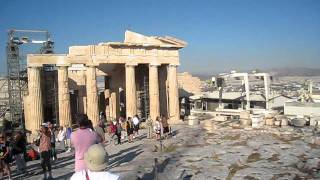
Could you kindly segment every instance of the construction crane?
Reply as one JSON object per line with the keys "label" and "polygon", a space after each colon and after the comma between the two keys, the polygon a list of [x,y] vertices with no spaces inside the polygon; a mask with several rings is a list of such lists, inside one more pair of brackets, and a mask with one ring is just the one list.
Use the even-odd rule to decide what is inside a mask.
{"label": "construction crane", "polygon": [[[9,100],[8,105],[8,109],[10,113],[10,121],[14,124],[20,124],[20,127],[24,128],[23,105],[23,100],[22,98],[27,89],[27,72],[26,53],[32,53],[49,54],[53,53],[54,43],[55,42],[51,41],[49,32],[45,30],[22,30],[12,29],[8,31],[8,40],[6,49],[7,51],[7,70],[8,88],[7,88]],[[35,47],[30,45],[34,44],[40,45],[40,48],[35,51],[32,51]],[[24,53],[21,48],[28,45],[30,49],[26,50]]]}

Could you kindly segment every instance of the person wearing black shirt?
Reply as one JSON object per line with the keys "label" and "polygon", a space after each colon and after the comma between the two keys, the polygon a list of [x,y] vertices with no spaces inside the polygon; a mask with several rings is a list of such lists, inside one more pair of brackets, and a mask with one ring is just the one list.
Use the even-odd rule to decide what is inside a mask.
{"label": "person wearing black shirt", "polygon": [[53,161],[57,160],[56,145],[55,143],[56,141],[55,131],[54,124],[53,124],[49,121],[48,123],[48,127],[51,134],[51,156]]}
{"label": "person wearing black shirt", "polygon": [[12,146],[12,155],[14,156],[16,163],[17,167],[17,171],[20,173],[24,173],[26,170],[26,163],[24,158],[24,154],[26,150],[26,144],[27,146],[26,140],[22,133],[21,132],[17,132],[14,137],[13,143]]}

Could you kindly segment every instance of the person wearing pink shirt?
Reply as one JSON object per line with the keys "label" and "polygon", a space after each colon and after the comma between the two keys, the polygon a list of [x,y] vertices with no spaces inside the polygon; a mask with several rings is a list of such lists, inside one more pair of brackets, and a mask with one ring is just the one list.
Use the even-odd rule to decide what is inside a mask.
{"label": "person wearing pink shirt", "polygon": [[100,139],[97,134],[97,133],[93,131],[88,127],[89,125],[89,121],[86,115],[81,115],[78,122],[79,126],[79,129],[74,132],[72,132],[71,137],[71,143],[75,150],[75,172],[81,171],[87,169],[84,159],[84,154],[88,149],[91,146],[95,144],[100,143]]}

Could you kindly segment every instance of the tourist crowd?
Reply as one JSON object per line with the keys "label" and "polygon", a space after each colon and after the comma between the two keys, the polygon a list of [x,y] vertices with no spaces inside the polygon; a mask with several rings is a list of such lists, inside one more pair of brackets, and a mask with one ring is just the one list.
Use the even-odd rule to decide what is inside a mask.
{"label": "tourist crowd", "polygon": [[[138,116],[125,118],[121,117],[117,120],[109,121],[105,127],[106,118],[101,118],[98,124],[94,127],[86,115],[79,115],[77,118],[77,126],[73,128],[69,126],[64,126],[56,127],[50,122],[43,123],[38,133],[38,137],[33,140],[33,145],[28,145],[25,134],[21,132],[17,132],[7,138],[6,133],[0,134],[0,171],[2,176],[5,174],[11,180],[10,164],[14,161],[17,167],[17,174],[26,173],[26,160],[34,160],[40,158],[40,164],[43,171],[43,179],[52,179],[52,170],[51,163],[57,160],[56,142],[66,152],[74,151],[75,157],[75,172],[71,179],[74,180],[82,179],[86,180],[105,179],[116,180],[120,177],[105,171],[108,164],[108,156],[105,150],[105,146],[112,145],[121,144],[127,141],[131,143],[140,138],[139,132],[141,121]],[[157,117],[153,122],[149,117],[146,122],[148,129],[148,138],[152,138],[159,140],[162,138],[168,138],[170,131],[169,125],[166,117]]]}

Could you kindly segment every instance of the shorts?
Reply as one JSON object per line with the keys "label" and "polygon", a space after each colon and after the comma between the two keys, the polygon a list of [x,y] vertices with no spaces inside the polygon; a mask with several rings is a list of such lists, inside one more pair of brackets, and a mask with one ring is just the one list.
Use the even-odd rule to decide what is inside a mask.
{"label": "shorts", "polygon": [[133,134],[133,130],[127,130],[127,132],[128,136],[132,134]]}

